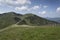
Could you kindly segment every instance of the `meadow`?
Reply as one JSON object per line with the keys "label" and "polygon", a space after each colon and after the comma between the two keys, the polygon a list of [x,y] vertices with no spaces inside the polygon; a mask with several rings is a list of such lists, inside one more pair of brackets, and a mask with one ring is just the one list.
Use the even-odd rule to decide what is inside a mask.
{"label": "meadow", "polygon": [[60,40],[60,26],[54,26],[56,27],[52,26],[34,26],[36,27],[32,26],[31,27],[29,26],[28,28],[27,24],[25,27],[21,26],[15,26],[17,27],[11,26],[13,27],[8,27],[7,29],[0,32],[0,40]]}

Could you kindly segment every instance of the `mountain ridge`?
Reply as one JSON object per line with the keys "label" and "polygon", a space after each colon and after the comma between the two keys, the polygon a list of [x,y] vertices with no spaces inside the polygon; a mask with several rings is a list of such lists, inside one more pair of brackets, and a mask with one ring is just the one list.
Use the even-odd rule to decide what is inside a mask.
{"label": "mountain ridge", "polygon": [[56,18],[47,18],[47,19],[55,21],[60,23],[60,17]]}
{"label": "mountain ridge", "polygon": [[15,13],[16,12],[6,12],[8,13],[4,13],[0,15],[0,29],[3,28],[4,28],[10,25],[15,24],[16,24],[16,23],[20,25],[25,25],[23,24],[27,25],[31,25],[35,26],[38,25],[36,26],[44,25],[53,24],[57,24],[59,23],[54,21],[48,20],[46,19],[38,16],[34,14],[29,14],[29,13],[24,15]]}

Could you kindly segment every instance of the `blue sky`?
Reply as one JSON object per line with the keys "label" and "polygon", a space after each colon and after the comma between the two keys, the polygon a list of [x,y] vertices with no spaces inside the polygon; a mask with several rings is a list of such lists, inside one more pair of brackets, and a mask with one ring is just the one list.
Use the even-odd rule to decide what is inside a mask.
{"label": "blue sky", "polygon": [[32,13],[42,17],[52,17],[50,18],[56,17],[60,17],[60,0],[0,0],[0,13],[8,12],[12,12],[10,11],[22,14],[28,13]]}

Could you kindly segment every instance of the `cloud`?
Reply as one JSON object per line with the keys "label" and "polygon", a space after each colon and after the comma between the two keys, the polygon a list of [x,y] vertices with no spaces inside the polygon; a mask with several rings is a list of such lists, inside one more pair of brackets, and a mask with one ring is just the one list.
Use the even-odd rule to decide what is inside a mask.
{"label": "cloud", "polygon": [[28,8],[28,11],[35,10],[37,10],[41,8],[41,7],[37,5],[38,6],[34,5],[36,6],[32,6],[31,8]]}
{"label": "cloud", "polygon": [[1,2],[0,5],[2,5]]}
{"label": "cloud", "polygon": [[5,13],[5,12],[0,10],[0,14]]}
{"label": "cloud", "polygon": [[20,5],[31,4],[31,1],[29,0],[0,0],[0,3],[4,4],[13,5]]}
{"label": "cloud", "polygon": [[33,10],[37,10],[41,7],[39,6],[34,6],[29,8],[29,6],[22,6],[20,7],[16,7],[15,10],[23,11],[24,10],[29,11]]}
{"label": "cloud", "polygon": [[59,14],[60,10],[60,8],[59,6],[56,10],[56,12],[58,12]]}
{"label": "cloud", "polygon": [[24,6],[20,7],[16,7],[15,10],[19,11],[23,11],[28,10],[28,7],[27,6]]}
{"label": "cloud", "polygon": [[43,12],[40,12],[38,13],[43,15],[47,13],[46,11],[41,11]]}
{"label": "cloud", "polygon": [[47,8],[49,6],[44,5],[43,8]]}
{"label": "cloud", "polygon": [[31,8],[35,10],[41,8],[38,6],[34,6]]}

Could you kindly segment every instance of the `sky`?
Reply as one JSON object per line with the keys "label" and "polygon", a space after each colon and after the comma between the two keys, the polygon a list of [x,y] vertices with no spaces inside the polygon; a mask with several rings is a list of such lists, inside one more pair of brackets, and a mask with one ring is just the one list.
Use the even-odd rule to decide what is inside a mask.
{"label": "sky", "polygon": [[7,12],[14,12],[22,14],[31,13],[35,14],[41,17],[46,17],[47,18],[48,17],[53,18],[60,17],[60,0],[0,0],[0,14]]}

